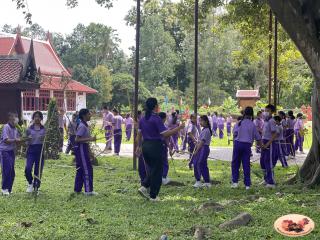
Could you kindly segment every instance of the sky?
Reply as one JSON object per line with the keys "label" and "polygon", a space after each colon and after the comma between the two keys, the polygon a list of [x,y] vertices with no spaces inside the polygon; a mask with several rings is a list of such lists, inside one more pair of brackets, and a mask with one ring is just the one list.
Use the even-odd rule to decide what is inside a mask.
{"label": "sky", "polygon": [[[95,0],[79,0],[79,5],[77,8],[73,9],[68,8],[65,4],[67,0],[28,0],[29,11],[33,14],[32,19],[33,23],[37,23],[43,27],[46,31],[55,32],[59,32],[65,34],[71,33],[74,27],[79,23],[87,25],[92,22],[104,24],[111,27],[116,30],[121,41],[120,47],[128,54],[130,54],[129,47],[134,46],[135,42],[135,31],[134,27],[125,26],[127,25],[124,19],[129,9],[136,4],[134,0],[115,0],[114,7],[110,9],[106,9],[96,4]],[[17,25],[25,26],[26,24],[21,10],[17,10],[15,3],[10,0],[1,0],[0,10],[1,8],[0,25],[9,24],[13,26],[19,26]]]}

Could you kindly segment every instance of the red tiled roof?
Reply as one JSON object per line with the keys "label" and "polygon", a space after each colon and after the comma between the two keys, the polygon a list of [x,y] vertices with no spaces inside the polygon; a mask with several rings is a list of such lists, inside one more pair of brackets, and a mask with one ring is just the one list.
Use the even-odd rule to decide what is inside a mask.
{"label": "red tiled roof", "polygon": [[[62,90],[63,88],[61,85],[61,77],[64,76],[69,78],[72,76],[68,71],[63,65],[54,49],[49,41],[33,40],[33,44],[36,67],[41,71],[42,76],[42,81],[41,88],[49,90]],[[4,34],[0,34],[0,55],[11,55],[15,49],[13,49],[15,44],[19,44],[22,43],[19,52],[19,54],[27,53],[30,50],[31,38],[21,37],[21,39],[19,35]],[[67,86],[66,90],[76,91],[90,93],[97,93],[96,90],[89,87],[74,80],[71,80]],[[47,76],[52,76],[51,80],[49,81]],[[19,38],[22,41],[15,41]]]}
{"label": "red tiled roof", "polygon": [[[96,90],[78,82],[74,80],[68,80],[67,83],[63,82],[61,77],[55,77],[45,76],[41,76],[42,83],[41,84],[40,88],[46,90],[61,90],[72,91],[83,92],[91,94],[97,93],[97,91]],[[67,86],[64,85],[68,84],[67,85]]]}
{"label": "red tiled roof", "polygon": [[[40,68],[42,74],[57,76],[65,75],[66,76],[71,77],[70,73],[67,70],[63,65],[49,42],[34,40],[33,44],[34,46],[34,51],[36,64],[37,68]],[[22,41],[23,49],[29,51],[31,40],[32,39],[22,37]]]}
{"label": "red tiled roof", "polygon": [[11,49],[15,41],[13,37],[6,37],[0,36],[0,55],[9,55]]}
{"label": "red tiled roof", "polygon": [[0,59],[0,84],[14,83],[18,83],[20,79],[21,72],[23,68],[23,66],[19,60],[17,59]]}
{"label": "red tiled roof", "polygon": [[237,90],[236,97],[239,98],[260,98],[260,95],[259,90]]}
{"label": "red tiled roof", "polygon": [[[33,44],[36,63],[37,68],[40,68],[42,73],[49,75],[59,76],[63,75],[71,77],[70,73],[67,70],[63,65],[49,41],[33,40]],[[0,35],[0,55],[10,55],[14,52],[13,45],[16,43],[17,35],[7,34],[5,35]],[[31,38],[21,37],[22,46],[23,52],[19,54],[27,54],[30,48]]]}

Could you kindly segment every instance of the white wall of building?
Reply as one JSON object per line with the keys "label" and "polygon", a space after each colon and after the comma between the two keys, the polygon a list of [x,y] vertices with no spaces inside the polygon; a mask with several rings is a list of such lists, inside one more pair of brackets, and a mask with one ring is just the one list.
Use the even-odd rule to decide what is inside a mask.
{"label": "white wall of building", "polygon": [[[82,93],[82,95],[79,95],[77,91],[76,93],[76,111],[78,111],[83,108],[86,108],[86,93]],[[22,111],[23,119],[24,120],[28,123],[30,123],[32,119],[32,117],[33,111]],[[47,111],[42,111],[43,115],[44,115],[44,119],[43,123],[45,123],[47,119]],[[71,120],[72,114],[75,112],[73,111],[67,111],[67,115]],[[39,90],[36,90],[36,97],[39,97]],[[53,97],[53,91],[50,91],[50,95],[52,99]],[[66,93],[65,95],[65,106],[67,106]],[[22,97],[23,100],[23,94],[21,97]]]}
{"label": "white wall of building", "polygon": [[83,108],[86,108],[86,93],[84,93],[81,95],[79,95],[78,91],[76,94],[76,110],[78,111]]}

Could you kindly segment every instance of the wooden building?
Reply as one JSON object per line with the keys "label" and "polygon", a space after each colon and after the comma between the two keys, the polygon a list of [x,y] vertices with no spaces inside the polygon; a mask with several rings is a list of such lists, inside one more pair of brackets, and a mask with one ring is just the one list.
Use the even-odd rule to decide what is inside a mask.
{"label": "wooden building", "polygon": [[17,55],[9,56],[0,56],[0,96],[1,100],[0,103],[0,124],[4,124],[7,120],[7,116],[8,112],[16,112],[21,120],[22,118],[22,100],[21,96],[23,91],[33,91],[40,88],[39,77],[36,66],[35,61],[32,40],[30,46],[30,51],[26,54]]}
{"label": "wooden building", "polygon": [[259,90],[238,90],[236,94],[236,98],[238,99],[238,106],[244,109],[249,106],[253,107],[255,106],[257,101],[260,99],[260,95]]}
{"label": "wooden building", "polygon": [[51,98],[56,98],[59,109],[64,109],[69,114],[86,107],[86,100],[87,94],[94,94],[98,91],[72,79],[71,73],[64,66],[58,56],[51,42],[50,34],[48,34],[46,41],[38,40],[32,40],[29,38],[23,37],[18,33],[14,35],[12,34],[0,33],[0,55],[5,56],[18,56],[28,53],[30,49],[31,43],[33,43],[35,66],[39,71],[41,76],[40,83],[40,87],[36,88],[27,88],[22,93],[20,102],[22,107],[24,120],[30,121],[33,112],[39,110],[43,112],[46,119],[48,104]]}

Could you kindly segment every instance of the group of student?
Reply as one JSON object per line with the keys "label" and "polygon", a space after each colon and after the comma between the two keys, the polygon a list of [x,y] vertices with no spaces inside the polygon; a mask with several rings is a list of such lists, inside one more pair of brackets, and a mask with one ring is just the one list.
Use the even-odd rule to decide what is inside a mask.
{"label": "group of student", "polygon": [[[288,156],[295,157],[295,153],[299,150],[303,154],[304,129],[303,120],[303,116],[301,113],[297,114],[297,118],[295,118],[292,111],[288,111],[288,117],[283,111],[279,111],[277,116],[275,107],[269,103],[264,110],[257,113],[257,117],[254,121],[254,113],[252,107],[247,107],[234,127],[233,133],[234,141],[232,164],[232,188],[238,188],[239,173],[239,169],[242,164],[243,169],[245,189],[250,189],[251,184],[250,171],[250,158],[252,155],[251,148],[255,140],[256,142],[256,152],[261,153],[260,160],[260,166],[264,173],[264,179],[263,184],[268,188],[274,188],[275,186],[274,168],[279,160],[283,167],[288,167],[287,158]],[[294,144],[294,136],[297,138]]]}
{"label": "group of student", "polygon": [[114,140],[114,155],[119,155],[122,141],[122,124],[126,125],[125,126],[126,140],[130,141],[132,133],[134,123],[133,119],[130,114],[131,113],[126,114],[126,117],[124,118],[120,115],[118,110],[115,107],[111,112],[107,106],[103,106],[103,121],[102,128],[105,132],[106,145],[105,149],[105,153],[110,153],[112,150],[112,140]]}
{"label": "group of student", "polygon": [[[139,158],[139,174],[141,182],[139,193],[152,201],[159,201],[158,196],[161,186],[169,183],[168,173],[169,169],[168,157],[172,156],[177,146],[177,135],[185,131],[184,139],[188,146],[189,158],[189,168],[193,170],[195,181],[194,188],[211,187],[208,163],[211,139],[214,134],[214,127],[207,115],[197,116],[192,114],[186,124],[181,120],[178,112],[170,114],[159,112],[158,99],[150,98],[146,101],[144,113],[139,112],[138,121],[135,125],[129,114],[126,118],[129,130],[126,137],[130,140],[132,128],[137,127],[137,135],[135,139],[137,146],[136,153]],[[274,168],[278,160],[286,167],[286,157],[290,154],[294,156],[296,148],[303,152],[303,125],[302,114],[298,114],[296,120],[291,110],[286,117],[284,111],[275,116],[275,107],[268,104],[263,112],[258,112],[256,120],[252,107],[247,107],[238,120],[233,129],[234,146],[231,167],[233,188],[238,187],[239,173],[240,166],[243,165],[244,181],[246,189],[250,189],[251,184],[250,171],[250,164],[251,148],[254,142],[258,142],[256,151],[261,152],[260,164],[264,174],[264,184],[270,188],[275,187]],[[2,195],[9,195],[12,191],[15,174],[14,170],[16,145],[26,142],[27,146],[25,173],[27,184],[27,192],[38,191],[41,181],[41,176],[44,164],[43,151],[43,144],[47,129],[42,125],[43,114],[38,111],[33,113],[31,125],[26,130],[25,137],[22,137],[16,127],[18,120],[17,115],[9,112],[8,123],[3,126],[0,144],[0,156],[2,171]],[[96,141],[96,137],[90,135],[90,129],[88,123],[91,119],[91,112],[87,109],[81,109],[78,113],[73,115],[68,127],[69,141],[67,152],[72,150],[76,160],[76,172],[74,188],[75,193],[81,193],[83,188],[86,195],[97,195],[93,190],[93,170],[90,158],[89,143]],[[121,139],[121,126],[124,122],[117,109],[113,109],[112,113],[104,106],[103,126],[107,140],[106,145],[107,150],[111,150],[111,138],[115,141],[115,153],[119,154]],[[294,134],[297,142],[293,144]]]}
{"label": "group of student", "polygon": [[16,146],[17,144],[26,143],[28,147],[27,149],[26,156],[25,175],[27,183],[27,192],[30,193],[40,188],[42,170],[44,165],[43,150],[43,141],[46,133],[46,129],[41,123],[43,119],[43,114],[38,111],[33,113],[32,120],[33,123],[27,128],[24,138],[16,127],[19,120],[17,114],[13,113],[8,113],[8,123],[3,126],[1,135],[0,146],[0,159],[2,171],[2,194],[7,196],[11,194],[15,176],[15,162]]}
{"label": "group of student", "polygon": [[[139,157],[139,174],[141,181],[141,187],[137,190],[142,196],[152,201],[159,201],[158,195],[162,184],[166,184],[170,181],[166,178],[168,173],[168,153],[171,155],[174,148],[177,134],[187,126],[187,132],[189,144],[189,152],[192,149],[190,166],[193,166],[194,172],[194,176],[196,180],[194,187],[211,187],[209,171],[207,163],[210,151],[210,146],[212,134],[212,130],[208,116],[204,115],[198,118],[201,130],[199,135],[198,128],[198,120],[195,115],[191,115],[190,121],[186,126],[184,122],[179,122],[177,118],[178,112],[172,113],[170,117],[164,112],[159,112],[158,100],[154,98],[150,98],[146,101],[145,114],[141,116],[138,125],[138,133],[136,141],[137,147],[136,153]],[[200,182],[203,177],[204,183]]]}
{"label": "group of student", "polygon": [[208,115],[207,115],[210,121],[210,123],[212,127],[213,136],[215,137],[219,136],[220,139],[223,139],[225,135],[224,132],[225,126],[226,124],[227,136],[230,137],[231,135],[233,118],[229,113],[229,116],[225,119],[222,113],[219,116],[217,112],[215,112],[211,115],[209,112]]}

